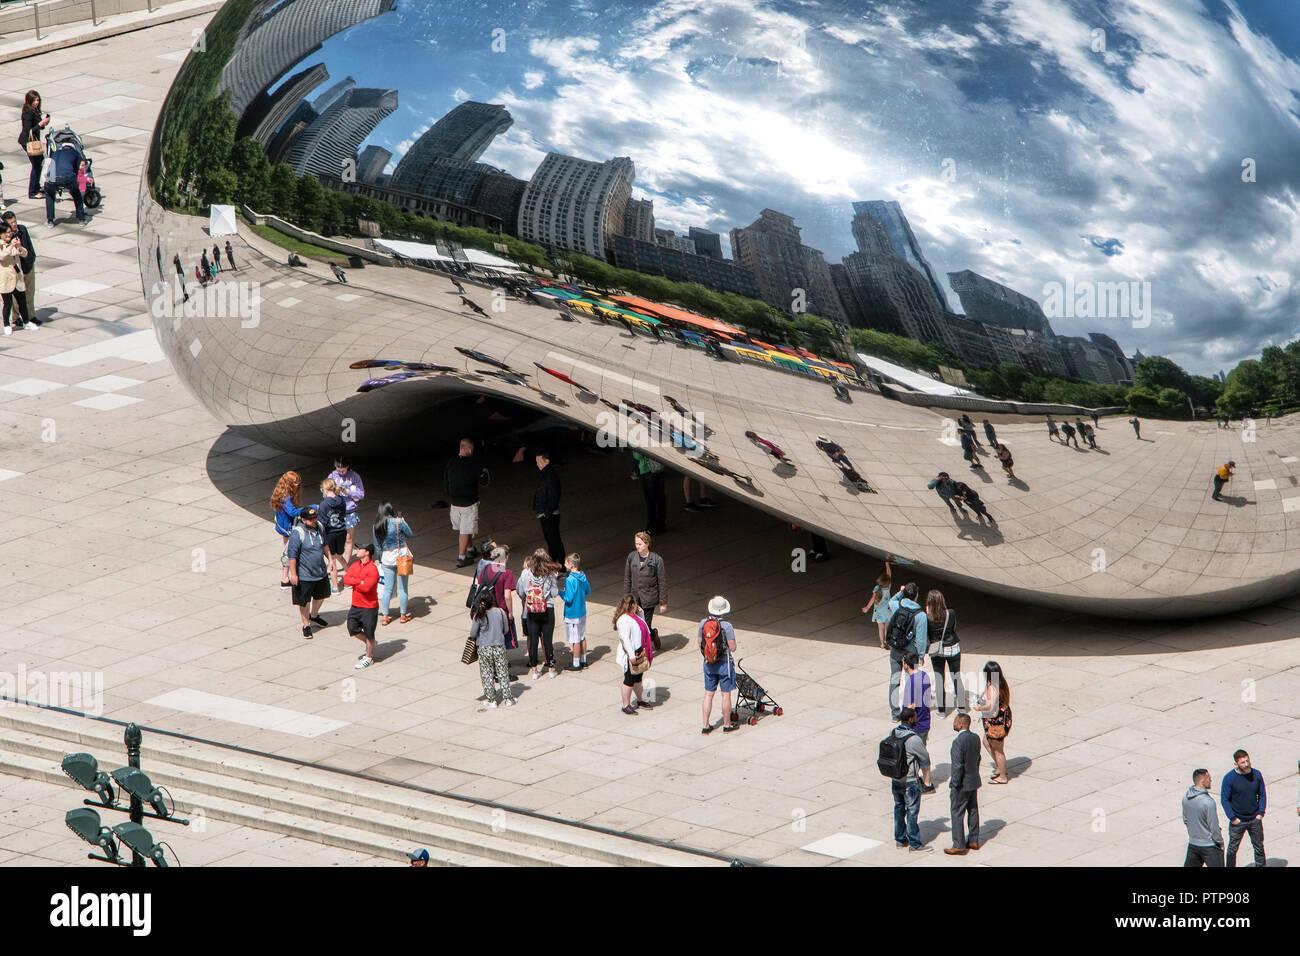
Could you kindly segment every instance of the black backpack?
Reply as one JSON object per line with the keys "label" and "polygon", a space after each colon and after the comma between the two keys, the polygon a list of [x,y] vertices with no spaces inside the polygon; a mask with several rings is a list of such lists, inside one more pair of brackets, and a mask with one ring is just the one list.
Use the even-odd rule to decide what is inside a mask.
{"label": "black backpack", "polygon": [[887,627],[885,639],[887,646],[893,650],[904,651],[911,645],[914,628],[914,618],[919,609],[906,608],[901,605],[891,618]]}
{"label": "black backpack", "polygon": [[907,776],[910,758],[906,749],[906,740],[915,734],[911,732],[899,737],[892,731],[887,737],[880,741],[877,764],[882,775],[890,779],[901,780]]}
{"label": "black backpack", "polygon": [[465,607],[472,609],[476,606],[483,596],[489,593],[494,593],[494,586],[497,579],[506,572],[504,568],[495,574],[491,579],[485,582],[480,582],[476,579],[470,586]]}

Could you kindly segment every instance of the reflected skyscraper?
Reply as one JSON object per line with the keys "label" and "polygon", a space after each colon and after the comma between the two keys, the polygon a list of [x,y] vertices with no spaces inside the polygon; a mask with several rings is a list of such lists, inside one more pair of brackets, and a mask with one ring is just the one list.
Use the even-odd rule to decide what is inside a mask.
{"label": "reflected skyscraper", "polygon": [[801,231],[792,217],[771,209],[764,209],[751,225],[730,230],[731,245],[736,264],[754,274],[763,300],[782,311],[791,312],[798,290],[803,290],[805,311],[838,322],[843,322],[843,315],[828,267],[821,252],[801,244]]}
{"label": "reflected skyscraper", "polygon": [[947,274],[952,287],[958,294],[967,317],[983,323],[1009,329],[1020,328],[1051,338],[1055,334],[1040,305],[1032,299],[1008,287],[969,270],[964,270]]}
{"label": "reflected skyscraper", "polygon": [[919,341],[941,343],[961,355],[963,349],[958,332],[948,324],[946,311],[936,301],[925,275],[899,254],[882,220],[866,212],[857,212],[850,227],[859,250],[843,259],[847,281],[852,290],[852,308],[857,314],[851,317],[862,325],[882,331],[906,335]]}
{"label": "reflected skyscraper", "polygon": [[335,100],[328,109],[291,141],[285,158],[297,173],[338,177],[344,160],[354,159],[361,144],[383,118],[391,114],[398,106],[398,91],[366,88],[353,88]]}
{"label": "reflected skyscraper", "polygon": [[445,169],[435,168],[449,161],[459,164],[474,164],[497,137],[513,125],[513,119],[503,105],[468,101],[460,104],[442,117],[420,136],[402,157],[394,171],[392,181],[393,188],[414,193],[434,195],[430,190],[432,182],[445,177]]}
{"label": "reflected skyscraper", "polygon": [[357,178],[364,182],[377,183],[392,157],[392,153],[385,148],[375,145],[370,145],[363,150],[358,158]]}
{"label": "reflected skyscraper", "polygon": [[947,312],[949,308],[943,287],[921,250],[920,246],[898,202],[877,200],[853,202],[854,215],[867,215],[879,222],[884,229],[896,254],[924,276],[940,310]]}
{"label": "reflected skyscraper", "polygon": [[622,235],[644,242],[654,242],[655,226],[653,207],[653,200],[647,199],[629,199],[626,207]]}
{"label": "reflected skyscraper", "polygon": [[239,120],[236,137],[250,136],[265,148],[269,144],[276,131],[312,90],[329,79],[329,74],[325,64],[316,64],[299,72],[285,81],[274,94],[260,93]]}
{"label": "reflected skyscraper", "polygon": [[242,115],[255,98],[328,39],[364,21],[386,13],[393,8],[395,0],[285,0],[246,28],[218,84],[217,93],[231,90],[231,109],[238,115]]}
{"label": "reflected skyscraper", "polygon": [[631,158],[623,157],[597,162],[553,152],[547,155],[524,190],[517,223],[517,236],[526,240],[580,253],[604,260],[611,238],[622,231],[635,170]]}

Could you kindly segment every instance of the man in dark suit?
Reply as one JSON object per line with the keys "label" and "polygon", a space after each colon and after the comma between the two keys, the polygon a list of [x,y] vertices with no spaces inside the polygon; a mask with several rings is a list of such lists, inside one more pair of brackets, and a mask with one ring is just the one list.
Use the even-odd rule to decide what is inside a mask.
{"label": "man in dark suit", "polygon": [[27,227],[18,223],[16,216],[12,211],[6,211],[1,218],[6,222],[10,223],[17,229],[22,246],[26,250],[26,254],[20,261],[20,267],[22,274],[23,291],[26,301],[28,314],[32,323],[38,326],[43,323],[36,317],[34,301],[36,279],[35,266],[37,257],[31,237]]}
{"label": "man in dark suit", "polygon": [[981,758],[979,737],[970,731],[970,718],[968,714],[959,714],[954,718],[953,727],[957,734],[951,746],[950,803],[953,846],[944,850],[947,855],[965,855],[971,850],[979,850],[979,816],[977,792],[981,784],[979,764]]}

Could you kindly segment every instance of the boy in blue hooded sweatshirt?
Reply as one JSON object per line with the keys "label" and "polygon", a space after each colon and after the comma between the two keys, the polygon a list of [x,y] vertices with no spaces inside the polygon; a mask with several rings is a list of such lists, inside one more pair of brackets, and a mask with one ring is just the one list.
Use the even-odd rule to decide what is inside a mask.
{"label": "boy in blue hooded sweatshirt", "polygon": [[563,593],[561,597],[565,605],[564,620],[567,641],[570,645],[572,653],[572,670],[579,670],[587,668],[586,627],[587,619],[586,598],[591,592],[587,578],[580,569],[581,559],[579,553],[570,553],[565,560],[567,574]]}

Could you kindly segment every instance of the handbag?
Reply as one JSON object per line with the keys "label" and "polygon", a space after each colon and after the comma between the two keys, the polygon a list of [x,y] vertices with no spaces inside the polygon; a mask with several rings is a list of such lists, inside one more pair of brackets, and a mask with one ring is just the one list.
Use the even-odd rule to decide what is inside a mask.
{"label": "handbag", "polygon": [[478,660],[478,648],[475,640],[472,636],[466,638],[466,640],[461,659],[462,663],[467,665],[474,663]]}
{"label": "handbag", "polygon": [[629,672],[635,675],[643,674],[649,670],[651,666],[644,649],[639,649],[635,657],[628,664]]}
{"label": "handbag", "polygon": [[409,548],[405,544],[399,527],[399,547],[396,554],[396,558],[395,562],[398,574],[404,576],[410,575],[413,571],[413,556]]}
{"label": "handbag", "polygon": [[943,626],[937,638],[930,641],[927,648],[927,653],[930,657],[943,656],[943,640],[946,635],[951,612],[946,610]]}
{"label": "handbag", "polygon": [[986,726],[985,731],[986,736],[993,740],[1001,740],[1006,738],[1011,728],[1012,716],[1011,709],[1008,707],[1000,709],[998,718],[994,718],[997,722]]}
{"label": "handbag", "polygon": [[45,144],[41,138],[37,127],[33,127],[31,131],[29,140],[25,144],[26,154],[32,157],[40,156],[44,156],[45,152]]}

